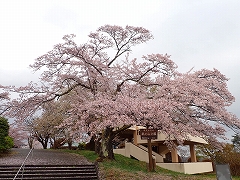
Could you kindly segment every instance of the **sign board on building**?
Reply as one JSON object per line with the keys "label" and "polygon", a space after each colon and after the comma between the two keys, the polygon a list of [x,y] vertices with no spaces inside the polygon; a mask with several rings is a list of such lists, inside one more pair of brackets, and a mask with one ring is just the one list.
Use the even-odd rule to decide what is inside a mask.
{"label": "sign board on building", "polygon": [[216,170],[217,180],[232,180],[230,171],[229,166],[228,164],[217,164],[216,166]]}
{"label": "sign board on building", "polygon": [[153,139],[157,139],[158,131],[157,129],[141,129],[140,132],[141,138],[142,140]]}

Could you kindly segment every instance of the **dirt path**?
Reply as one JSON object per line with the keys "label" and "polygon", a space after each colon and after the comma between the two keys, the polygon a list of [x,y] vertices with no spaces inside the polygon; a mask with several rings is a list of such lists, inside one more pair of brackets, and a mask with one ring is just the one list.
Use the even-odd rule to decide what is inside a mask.
{"label": "dirt path", "polygon": [[[72,165],[91,164],[87,159],[82,156],[75,154],[71,154],[54,150],[44,149],[34,149],[32,153],[31,153],[26,161],[25,165],[44,165],[48,164],[59,165],[65,164],[66,165],[70,164]],[[16,149],[11,149],[11,153],[8,156],[0,157],[0,165],[21,165],[24,160],[29,152],[31,150],[29,149],[18,149],[14,148]]]}

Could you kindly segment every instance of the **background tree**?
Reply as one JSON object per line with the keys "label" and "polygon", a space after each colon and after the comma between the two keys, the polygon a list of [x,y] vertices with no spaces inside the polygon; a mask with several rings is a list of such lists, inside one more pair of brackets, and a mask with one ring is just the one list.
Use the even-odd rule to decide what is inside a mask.
{"label": "background tree", "polygon": [[0,115],[4,115],[2,114],[7,111],[10,107],[10,105],[8,103],[10,99],[9,97],[9,93],[6,91],[4,91],[4,89],[5,87],[1,85],[0,86]]}
{"label": "background tree", "polygon": [[[8,115],[16,118],[20,121],[32,116],[37,112],[43,112],[44,104],[66,95],[71,98],[71,104],[68,116],[63,123],[69,127],[71,134],[83,138],[87,134],[91,136],[96,136],[101,135],[101,145],[98,152],[102,159],[106,157],[113,159],[112,141],[117,134],[126,129],[132,125],[144,125],[159,129],[160,131],[168,136],[174,136],[180,144],[187,139],[189,134],[193,136],[199,136],[204,138],[210,143],[217,145],[217,138],[224,138],[224,125],[236,130],[240,127],[239,119],[235,116],[227,111],[226,107],[231,105],[234,100],[234,98],[228,90],[226,83],[228,79],[217,70],[207,70],[205,69],[194,72],[180,73],[176,71],[177,67],[168,54],[152,54],[143,56],[141,60],[134,59],[130,60],[130,54],[133,46],[146,42],[154,37],[145,28],[139,27],[126,26],[125,28],[118,26],[105,25],[97,29],[97,31],[90,34],[88,43],[78,45],[74,40],[75,35],[67,35],[63,37],[64,42],[56,45],[51,51],[36,59],[35,63],[31,67],[36,71],[42,69],[44,70],[41,77],[41,85],[30,83],[25,87],[9,87],[9,90],[20,93],[19,99],[11,101],[12,108]],[[174,143],[166,139],[166,143],[170,148],[174,146]]]}
{"label": "background tree", "polygon": [[48,144],[50,139],[51,133],[52,135],[52,131],[53,125],[52,127],[52,122],[49,122],[44,119],[38,118],[36,119],[34,119],[33,123],[32,121],[34,136],[34,138],[41,143],[44,149],[47,149]]}
{"label": "background tree", "polygon": [[236,134],[232,136],[234,138],[231,140],[233,144],[236,151],[240,152],[240,135],[238,134]]}
{"label": "background tree", "polygon": [[52,101],[45,104],[41,116],[34,118],[29,119],[25,121],[25,123],[28,128],[30,134],[29,141],[35,140],[34,139],[34,138],[41,143],[44,149],[46,149],[49,143],[51,148],[58,148],[66,143],[71,143],[70,140],[71,139],[69,133],[68,133],[66,128],[62,124],[63,120],[68,117],[67,114],[67,106],[66,102],[60,101],[56,102]]}
{"label": "background tree", "polygon": [[9,131],[9,127],[8,120],[6,118],[2,117],[0,117],[0,152],[3,152],[13,147],[13,142],[12,138],[8,135]]}
{"label": "background tree", "polygon": [[[203,160],[210,159],[213,163],[214,169],[216,164],[229,164],[230,169],[231,171],[231,175],[235,176],[239,176],[240,174],[239,168],[240,166],[240,153],[236,151],[233,145],[231,144],[223,143],[222,146],[223,146],[222,150],[217,149],[214,147],[210,145],[198,146],[198,154],[202,155],[203,156]],[[204,158],[205,156],[205,159]]]}
{"label": "background tree", "polygon": [[9,135],[13,140],[15,149],[16,148],[20,148],[21,146],[25,146],[28,138],[28,133],[25,126],[22,123],[21,125],[16,123],[15,121],[14,123],[10,124],[9,131]]}
{"label": "background tree", "polygon": [[179,162],[188,162],[188,160],[191,160],[190,155],[190,149],[188,147],[182,146],[178,146],[177,148],[178,152],[179,157],[180,155],[181,161]]}

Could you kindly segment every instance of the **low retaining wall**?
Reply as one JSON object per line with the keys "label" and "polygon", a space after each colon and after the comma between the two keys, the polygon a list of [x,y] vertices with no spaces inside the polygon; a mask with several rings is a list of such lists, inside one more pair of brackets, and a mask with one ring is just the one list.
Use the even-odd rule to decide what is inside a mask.
{"label": "low retaining wall", "polygon": [[178,172],[186,174],[195,174],[200,173],[209,172],[213,171],[212,163],[210,162],[190,162],[188,163],[158,163],[155,165],[162,167],[162,168]]}

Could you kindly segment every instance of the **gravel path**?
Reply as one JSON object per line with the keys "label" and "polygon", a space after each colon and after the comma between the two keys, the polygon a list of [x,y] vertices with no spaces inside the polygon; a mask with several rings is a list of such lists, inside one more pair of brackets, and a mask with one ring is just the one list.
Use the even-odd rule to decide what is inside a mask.
{"label": "gravel path", "polygon": [[[25,165],[46,165],[50,164],[55,165],[75,165],[88,164],[92,164],[91,162],[87,161],[87,159],[80,155],[67,153],[54,150],[44,149],[34,149],[26,161]],[[8,156],[0,157],[0,165],[21,165],[24,160],[29,152],[31,150],[29,149],[11,149],[11,153]]]}

